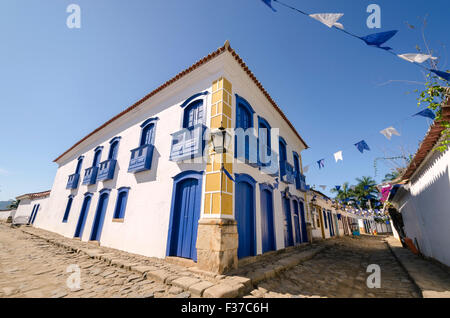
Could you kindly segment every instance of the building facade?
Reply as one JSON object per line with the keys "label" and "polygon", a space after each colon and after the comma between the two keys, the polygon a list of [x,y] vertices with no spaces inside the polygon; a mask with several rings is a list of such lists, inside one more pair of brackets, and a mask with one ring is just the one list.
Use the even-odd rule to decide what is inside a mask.
{"label": "building facade", "polygon": [[[200,269],[223,272],[236,267],[239,259],[298,244],[308,242],[307,223],[310,218],[306,203],[306,185],[302,167],[301,151],[308,147],[294,127],[227,41],[225,45],[182,72],[110,120],[78,142],[55,160],[58,168],[44,213],[36,213],[34,225],[41,228],[84,241],[95,241],[101,245],[143,255],[161,258],[172,256],[192,259]],[[221,148],[212,142],[217,135],[224,137]]]}
{"label": "building facade", "polygon": [[[411,239],[417,249],[424,255],[434,259],[450,267],[450,250],[449,246],[450,238],[450,175],[449,171],[450,159],[450,149],[443,152],[433,150],[438,143],[444,138],[441,134],[443,128],[439,121],[435,121],[426,135],[414,157],[401,178],[401,183],[393,187],[389,199],[401,216],[403,222],[402,228],[407,238]],[[450,101],[448,97],[442,108],[442,120],[450,120]]]}
{"label": "building facade", "polygon": [[34,225],[37,218],[38,220],[43,218],[37,216],[43,214],[45,215],[48,211],[48,202],[50,195],[50,190],[41,192],[24,194],[17,197],[16,196],[16,200],[20,200],[18,207],[14,214],[14,223],[26,224],[30,224]]}

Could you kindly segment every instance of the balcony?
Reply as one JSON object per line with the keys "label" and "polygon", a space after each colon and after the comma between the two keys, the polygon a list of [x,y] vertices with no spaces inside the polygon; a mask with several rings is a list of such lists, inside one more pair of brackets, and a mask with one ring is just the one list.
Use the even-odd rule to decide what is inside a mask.
{"label": "balcony", "polygon": [[147,170],[151,170],[152,161],[154,146],[150,144],[146,144],[135,149],[131,150],[131,156],[129,165],[128,172],[136,173]]}
{"label": "balcony", "polygon": [[205,143],[203,137],[204,132],[207,128],[202,124],[198,124],[193,127],[188,129],[183,129],[177,132],[172,134],[172,141],[170,155],[169,161],[177,162],[202,156]]}
{"label": "balcony", "polygon": [[79,186],[78,185],[80,174],[76,173],[71,175],[70,175],[68,179],[67,186],[66,184],[66,189],[75,189]]}
{"label": "balcony", "polygon": [[306,177],[298,171],[296,171],[296,189],[301,190],[299,191],[306,192],[307,190],[306,181]]}
{"label": "balcony", "polygon": [[91,185],[96,183],[97,177],[98,167],[94,166],[96,167],[92,167],[85,169],[85,173],[82,184],[85,185]]}
{"label": "balcony", "polygon": [[100,163],[97,175],[97,181],[101,181],[113,179],[117,160],[113,159],[109,159]]}
{"label": "balcony", "polygon": [[282,181],[289,184],[294,184],[295,182],[295,174],[294,167],[286,161],[282,161],[281,163],[280,161],[280,168],[281,174],[280,176]]}

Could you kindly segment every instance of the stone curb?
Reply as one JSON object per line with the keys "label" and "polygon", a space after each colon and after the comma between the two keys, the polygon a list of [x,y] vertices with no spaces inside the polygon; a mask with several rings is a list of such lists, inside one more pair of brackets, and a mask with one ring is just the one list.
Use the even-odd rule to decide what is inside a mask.
{"label": "stone curb", "polygon": [[436,265],[414,254],[409,250],[404,248],[395,238],[390,237],[383,239],[398,262],[405,271],[411,280],[420,292],[421,297],[426,298],[450,298],[450,275],[449,275]]}
{"label": "stone curb", "polygon": [[106,253],[100,249],[94,247],[92,248],[77,247],[42,234],[38,234],[33,231],[21,227],[20,230],[25,233],[39,238],[57,246],[62,247],[74,253],[83,253],[91,258],[104,261],[107,265],[122,268],[129,271],[134,272],[146,279],[157,281],[166,285],[181,288],[185,294],[193,297],[218,298],[232,298],[241,297],[248,293],[260,282],[277,276],[282,272],[294,267],[301,263],[310,259],[328,247],[324,246],[316,247],[310,250],[304,250],[293,255],[282,253],[283,257],[273,263],[265,270],[258,270],[250,273],[249,277],[245,277],[234,275],[218,275],[193,268],[188,270],[194,273],[214,279],[215,283],[210,281],[184,275],[176,275],[166,270],[158,268],[154,266],[141,264],[122,259],[113,253]]}

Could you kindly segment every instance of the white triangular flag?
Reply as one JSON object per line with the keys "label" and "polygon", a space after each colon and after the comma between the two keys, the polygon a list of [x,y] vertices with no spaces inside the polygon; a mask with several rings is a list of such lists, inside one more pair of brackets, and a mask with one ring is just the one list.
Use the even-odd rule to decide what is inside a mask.
{"label": "white triangular flag", "polygon": [[303,172],[306,173],[308,172],[310,165],[305,166],[303,168]]}
{"label": "white triangular flag", "polygon": [[410,62],[422,63],[428,60],[429,59],[436,60],[437,58],[430,55],[424,54],[409,53],[407,54],[399,54],[398,57]]}
{"label": "white triangular flag", "polygon": [[382,134],[389,140],[391,140],[391,136],[394,135],[400,136],[400,134],[395,128],[391,126],[379,132]]}
{"label": "white triangular flag", "polygon": [[326,190],[326,185],[320,185],[320,187],[324,190]]}
{"label": "white triangular flag", "polygon": [[345,14],[339,13],[320,13],[316,14],[310,14],[309,16],[314,19],[324,24],[330,28],[334,26],[339,27],[337,28],[343,29],[343,25],[341,23],[337,23],[337,21]]}
{"label": "white triangular flag", "polygon": [[342,151],[337,151],[339,152],[334,153],[334,157],[336,162],[340,161],[339,160],[343,161],[343,158]]}

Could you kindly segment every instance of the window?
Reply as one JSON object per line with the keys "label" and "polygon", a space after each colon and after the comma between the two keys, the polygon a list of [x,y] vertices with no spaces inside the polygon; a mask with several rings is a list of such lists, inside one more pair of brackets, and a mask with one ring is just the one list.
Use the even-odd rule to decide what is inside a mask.
{"label": "window", "polygon": [[268,155],[270,155],[271,147],[271,127],[269,123],[263,118],[258,116],[258,130],[259,142],[261,142],[263,146],[269,147],[268,148]]}
{"label": "window", "polygon": [[95,152],[93,162],[92,167],[97,167],[100,162],[102,152],[102,148],[104,148],[101,146],[99,147],[98,147],[93,151]]}
{"label": "window", "polygon": [[[253,117],[254,111],[250,104],[243,98],[236,94],[236,126],[235,126],[237,130],[235,136],[235,157],[243,158],[246,162],[250,163],[250,152],[255,153],[256,139],[254,135],[253,130],[248,130],[253,127]],[[256,164],[257,159],[255,155],[251,162]]]}
{"label": "window", "polygon": [[78,160],[76,168],[75,174],[79,174],[80,173],[83,161],[83,158],[85,157],[81,156],[78,159]]}
{"label": "window", "polygon": [[191,128],[198,124],[204,123],[203,122],[203,100],[196,100],[187,106],[184,111],[183,126],[183,128]]}
{"label": "window", "polygon": [[279,137],[279,152],[280,170],[280,176],[283,180],[282,176],[286,175],[286,168],[285,164],[287,159],[286,148],[287,145],[285,140],[281,137]]}
{"label": "window", "polygon": [[117,159],[117,155],[119,146],[119,142],[121,137],[114,137],[110,142],[110,149],[108,157],[108,159],[112,159],[115,160]]}
{"label": "window", "polygon": [[62,222],[65,223],[67,222],[70,211],[72,204],[73,199],[73,195],[70,195],[68,200],[65,212],[63,218]]}
{"label": "window", "polygon": [[118,195],[115,209],[114,214],[114,219],[124,219],[126,206],[127,202],[128,193],[130,188],[126,187],[123,187],[118,189]]}
{"label": "window", "polygon": [[147,125],[142,128],[141,138],[140,142],[140,146],[148,145],[153,144],[154,140],[154,136],[155,124],[153,123],[148,123]]}

